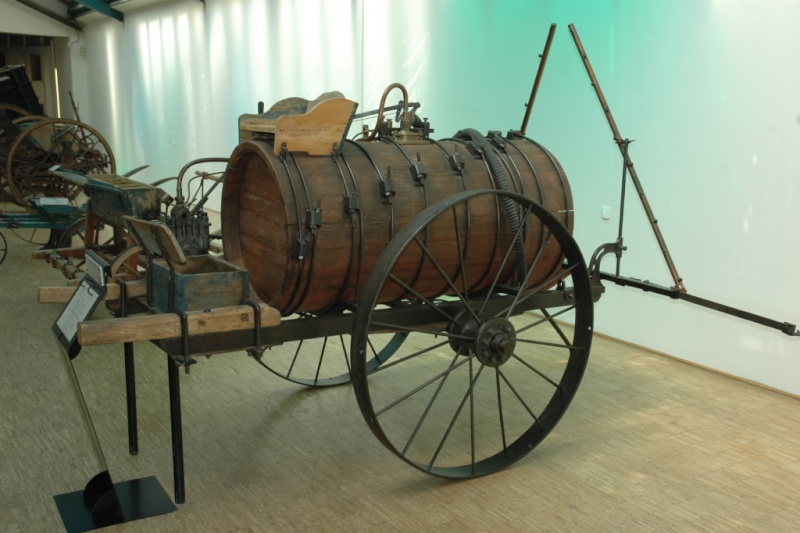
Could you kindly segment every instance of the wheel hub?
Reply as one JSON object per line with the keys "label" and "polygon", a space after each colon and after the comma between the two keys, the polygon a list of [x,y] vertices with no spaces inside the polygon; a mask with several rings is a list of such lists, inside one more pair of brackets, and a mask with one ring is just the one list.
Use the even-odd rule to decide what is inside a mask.
{"label": "wheel hub", "polygon": [[476,346],[476,354],[480,362],[490,367],[498,367],[505,363],[513,355],[516,344],[516,333],[514,328],[510,321],[504,318],[494,318],[485,322],[479,329],[475,344]]}
{"label": "wheel hub", "polygon": [[451,348],[462,355],[467,356],[475,355],[482,364],[493,367],[498,367],[505,363],[513,355],[516,344],[516,332],[511,322],[504,318],[498,318],[486,319],[482,317],[476,317],[469,313],[463,312],[457,316],[448,329],[450,333],[454,335],[450,342]]}

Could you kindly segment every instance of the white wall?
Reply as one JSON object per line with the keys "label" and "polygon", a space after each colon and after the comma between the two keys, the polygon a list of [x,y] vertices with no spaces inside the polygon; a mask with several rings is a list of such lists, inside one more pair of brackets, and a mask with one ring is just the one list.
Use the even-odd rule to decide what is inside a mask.
{"label": "white wall", "polygon": [[[126,12],[124,25],[111,20],[91,21],[82,40],[72,46],[73,79],[83,118],[110,137],[122,171],[144,163],[153,165],[142,178],[152,180],[174,174],[190,158],[229,154],[237,141],[236,118],[263,100],[268,104],[290,95],[311,98],[333,88],[360,102],[360,110],[376,108],[382,89],[395,80],[406,84],[441,138],[467,126],[482,130],[519,128],[548,27],[554,21],[559,28],[527,133],[550,148],[569,174],[577,208],[576,238],[588,257],[599,244],[615,240],[621,159],[566,26],[574,21],[623,135],[636,140],[630,150],[678,269],[692,293],[782,320],[800,323],[800,277],[796,273],[800,258],[794,235],[800,226],[800,107],[800,45],[795,26],[800,17],[800,2],[789,0],[571,0],[532,2],[521,0],[369,0],[206,0],[176,1]],[[598,304],[596,329],[605,333],[800,395],[800,339],[655,295],[611,287]],[[671,280],[634,195],[629,195],[623,274],[670,286]],[[602,205],[612,206],[612,220],[600,219]]]}

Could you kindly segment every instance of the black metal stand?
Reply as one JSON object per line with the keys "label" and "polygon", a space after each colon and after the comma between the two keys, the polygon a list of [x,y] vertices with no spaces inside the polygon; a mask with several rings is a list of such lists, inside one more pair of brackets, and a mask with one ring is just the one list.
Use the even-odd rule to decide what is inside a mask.
{"label": "black metal stand", "polygon": [[82,414],[85,428],[92,444],[100,472],[89,481],[83,490],[54,496],[55,501],[68,533],[77,533],[166,513],[176,509],[154,476],[115,484],[112,480],[69,354],[60,341],[58,345],[78,404]]}
{"label": "black metal stand", "polygon": [[[176,510],[163,488],[154,476],[112,484],[109,473],[105,471],[92,478],[84,490],[55,496],[54,498],[67,533],[78,533],[97,529],[111,525],[164,514]],[[99,495],[91,507],[87,504],[87,493],[93,493],[102,485],[106,490]]]}
{"label": "black metal stand", "polygon": [[138,455],[138,434],[135,377],[134,354],[133,343],[124,343],[125,380],[126,384],[127,415],[128,425],[129,454],[133,455]]}

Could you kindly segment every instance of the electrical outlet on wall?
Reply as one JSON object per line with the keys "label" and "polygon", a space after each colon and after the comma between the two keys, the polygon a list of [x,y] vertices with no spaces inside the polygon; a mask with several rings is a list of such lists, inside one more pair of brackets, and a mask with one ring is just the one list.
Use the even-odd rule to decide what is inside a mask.
{"label": "electrical outlet on wall", "polygon": [[601,206],[601,218],[604,220],[610,220],[611,216],[611,210],[610,206]]}

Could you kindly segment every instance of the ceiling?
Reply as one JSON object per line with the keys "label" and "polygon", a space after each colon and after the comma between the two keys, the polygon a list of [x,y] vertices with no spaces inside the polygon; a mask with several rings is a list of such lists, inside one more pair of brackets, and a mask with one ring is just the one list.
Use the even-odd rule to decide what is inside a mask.
{"label": "ceiling", "polygon": [[154,0],[10,0],[26,6],[36,11],[43,16],[51,18],[76,29],[81,29],[82,25],[80,19],[87,15],[96,14],[114,19],[120,22],[124,22],[124,11],[131,6],[139,7],[154,3]]}

